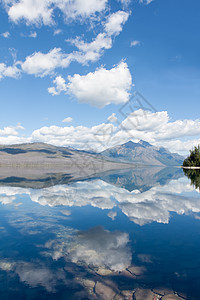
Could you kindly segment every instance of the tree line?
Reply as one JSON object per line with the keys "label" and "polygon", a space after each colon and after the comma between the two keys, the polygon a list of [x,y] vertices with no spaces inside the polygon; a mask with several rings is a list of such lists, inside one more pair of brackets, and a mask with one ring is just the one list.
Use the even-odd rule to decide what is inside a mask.
{"label": "tree line", "polygon": [[200,167],[200,145],[196,146],[198,147],[195,146],[193,150],[190,150],[190,155],[184,160],[183,165],[183,166],[188,167]]}

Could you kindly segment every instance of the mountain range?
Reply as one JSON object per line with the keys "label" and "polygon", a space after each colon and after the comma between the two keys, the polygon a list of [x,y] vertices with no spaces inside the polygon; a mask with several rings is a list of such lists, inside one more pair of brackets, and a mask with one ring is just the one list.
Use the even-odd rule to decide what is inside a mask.
{"label": "mountain range", "polygon": [[[38,178],[45,181],[53,175],[51,174],[63,174],[70,180],[86,178],[90,177],[95,174],[112,170],[127,168],[130,168],[130,164],[126,163],[117,162],[92,154],[86,152],[64,147],[59,147],[43,143],[32,143],[28,144],[22,144],[7,146],[0,146],[0,177],[7,178],[10,180],[20,180],[24,178],[31,180]],[[14,178],[9,179],[10,177]]]}
{"label": "mountain range", "polygon": [[182,164],[184,158],[176,153],[172,153],[168,150],[162,147],[160,148],[154,146],[142,140],[137,143],[130,141],[124,144],[110,148],[100,153],[90,153],[86,151],[77,150],[69,147],[60,147],[42,143],[35,143],[12,145],[7,146],[5,145],[0,145],[0,165],[17,165],[19,164],[35,166],[56,165],[60,167],[64,165],[69,167],[80,166],[91,168],[92,167],[98,168],[102,163],[111,164],[110,167],[114,168],[120,164],[131,165],[129,164],[163,166],[177,166]]}
{"label": "mountain range", "polygon": [[156,147],[141,139],[138,143],[133,143],[135,142],[130,141],[124,144],[110,148],[104,151],[100,154],[101,156],[115,161],[124,162],[129,162],[134,164],[151,165],[164,166],[162,165],[169,166],[178,166],[182,165],[184,159],[185,158],[176,153],[172,153],[167,149],[163,147]]}
{"label": "mountain range", "polygon": [[[36,187],[40,188],[47,186],[91,178],[102,176],[108,180],[107,175],[100,175],[109,173],[120,174],[120,170],[133,170],[140,174],[141,182],[125,182],[118,176],[113,175],[109,180],[114,182],[131,190],[137,186],[142,190],[148,187],[143,187],[142,167],[150,167],[145,172],[145,177],[155,178],[149,182],[149,187],[157,181],[157,173],[162,169],[171,166],[179,166],[183,163],[184,158],[177,154],[171,153],[165,148],[158,148],[153,146],[146,142],[142,141],[135,143],[131,141],[126,143],[106,150],[100,153],[89,153],[85,151],[76,150],[72,148],[59,147],[43,143],[36,143],[12,145],[0,145],[0,185],[3,184],[15,186],[19,186]],[[168,170],[166,174],[160,176],[166,180],[172,177]],[[131,172],[131,178],[135,178]]]}

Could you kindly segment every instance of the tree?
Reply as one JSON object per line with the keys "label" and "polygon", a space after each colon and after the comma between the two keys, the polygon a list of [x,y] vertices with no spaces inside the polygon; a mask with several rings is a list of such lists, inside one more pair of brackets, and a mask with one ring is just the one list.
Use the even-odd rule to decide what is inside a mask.
{"label": "tree", "polygon": [[200,167],[200,145],[196,146],[198,147],[195,146],[193,150],[190,150],[190,155],[184,160],[183,165],[183,166],[188,167]]}

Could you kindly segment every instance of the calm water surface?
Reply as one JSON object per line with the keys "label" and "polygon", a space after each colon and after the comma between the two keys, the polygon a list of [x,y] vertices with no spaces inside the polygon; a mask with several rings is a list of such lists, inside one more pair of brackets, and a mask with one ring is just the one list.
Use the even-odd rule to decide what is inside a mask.
{"label": "calm water surface", "polygon": [[18,183],[7,180],[2,181],[0,188],[0,299],[132,299],[145,299],[146,295],[139,298],[139,292],[149,294],[152,299],[160,299],[165,293],[174,294],[185,299],[200,299],[200,197],[198,185],[191,185],[191,180],[185,176],[181,169],[170,169],[156,170],[148,168],[134,171],[121,171],[117,173],[104,174],[100,177],[67,184],[60,183],[40,189],[27,187],[23,187],[23,182]]}

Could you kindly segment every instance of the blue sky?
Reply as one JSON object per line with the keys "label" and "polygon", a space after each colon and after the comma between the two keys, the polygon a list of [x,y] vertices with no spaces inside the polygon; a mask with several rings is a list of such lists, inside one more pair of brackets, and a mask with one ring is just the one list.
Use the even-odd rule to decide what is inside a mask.
{"label": "blue sky", "polygon": [[[82,0],[34,0],[2,0],[0,6],[0,88],[1,92],[0,131],[0,143],[7,144],[40,141],[60,145],[81,148],[101,149],[125,142],[129,139],[135,140],[144,139],[157,146],[163,145],[176,152],[185,154],[194,145],[199,142],[200,134],[199,108],[200,90],[200,37],[199,0],[157,0],[151,1],[129,0],[90,0],[86,2]],[[135,107],[126,119],[120,112],[121,107],[130,100],[134,92],[140,92],[156,110],[146,113]]]}

